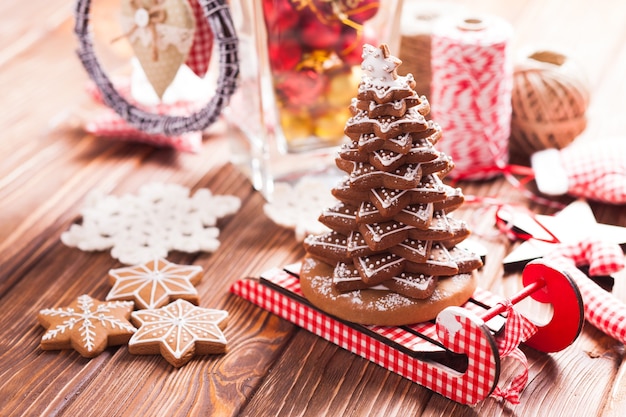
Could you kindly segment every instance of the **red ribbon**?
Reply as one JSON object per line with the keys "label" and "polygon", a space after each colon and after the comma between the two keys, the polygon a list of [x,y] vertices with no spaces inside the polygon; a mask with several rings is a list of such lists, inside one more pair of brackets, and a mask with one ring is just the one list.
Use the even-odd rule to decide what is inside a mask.
{"label": "red ribbon", "polygon": [[537,332],[537,327],[514,309],[510,300],[506,300],[500,303],[506,307],[506,313],[507,317],[503,335],[496,338],[500,357],[510,357],[519,361],[523,366],[523,370],[512,379],[508,386],[504,388],[496,387],[491,395],[496,398],[501,398],[513,404],[518,404],[520,393],[526,385],[528,381],[528,364],[526,356],[519,348],[520,343],[524,342]]}
{"label": "red ribbon", "polygon": [[529,210],[526,210],[528,216],[543,230],[551,237],[549,239],[539,238],[531,234],[520,231],[515,231],[512,217],[509,222],[505,221],[499,213],[506,207],[503,205],[499,205],[496,211],[496,227],[508,236],[512,240],[518,239],[525,240],[534,239],[540,241],[551,243],[560,243],[559,239],[541,222],[539,220],[536,215]]}
{"label": "red ribbon", "polygon": [[622,270],[624,266],[624,255],[619,245],[596,240],[587,240],[576,243],[560,245],[543,259],[549,260],[568,273],[580,290],[584,306],[585,317],[587,321],[606,334],[626,344],[626,304],[616,297],[603,289],[576,267],[589,264],[589,275],[607,275]]}
{"label": "red ribbon", "polygon": [[524,177],[521,183],[525,184],[534,178],[535,175],[533,169],[530,167],[512,164],[507,164],[502,166],[496,165],[485,167],[480,167],[470,172],[460,174],[454,177],[454,181],[464,180],[474,176],[477,174],[496,174],[498,173],[506,175],[522,175]]}
{"label": "red ribbon", "polygon": [[[565,206],[562,204],[540,196],[526,189],[525,185],[536,177],[532,168],[526,166],[510,164],[505,164],[501,165],[496,165],[478,168],[472,171],[451,178],[451,185],[461,180],[464,180],[479,174],[502,173],[508,182],[521,192],[524,196],[537,203],[549,207],[561,209]],[[519,180],[515,175],[519,175],[523,177]]]}

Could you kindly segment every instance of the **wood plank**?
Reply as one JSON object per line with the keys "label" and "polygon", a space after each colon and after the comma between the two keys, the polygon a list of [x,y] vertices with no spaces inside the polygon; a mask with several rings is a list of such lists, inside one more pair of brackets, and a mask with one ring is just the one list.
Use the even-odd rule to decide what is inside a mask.
{"label": "wood plank", "polygon": [[[73,352],[62,352],[64,375],[78,374],[77,379],[57,380],[59,352],[39,352],[37,345],[43,330],[34,324],[29,352],[19,365],[19,372],[5,376],[4,393],[19,402],[9,404],[10,408],[24,409],[27,404],[36,403],[39,408],[30,408],[31,413],[46,415],[53,412],[73,413],[95,406],[98,413],[105,411],[113,415],[125,410],[133,410],[145,416],[175,406],[177,413],[186,410],[202,414],[218,411],[234,415],[280,351],[285,338],[289,337],[293,326],[233,296],[226,296],[231,282],[243,276],[255,273],[272,265],[292,262],[300,256],[290,230],[263,237],[269,219],[256,215],[264,202],[259,194],[254,194],[255,203],[244,206],[241,217],[255,219],[249,223],[223,221],[222,244],[219,253],[197,256],[194,263],[205,266],[205,277],[198,287],[203,306],[229,309],[234,319],[225,332],[231,343],[229,353],[222,357],[201,359],[176,371],[159,357],[140,357],[129,355],[125,348],[111,349],[97,361],[86,361]],[[13,324],[10,333],[19,334],[19,328],[31,327],[37,311],[48,303],[65,304],[84,291],[101,300],[109,289],[104,273],[116,265],[106,253],[88,254],[57,244],[19,281],[5,298],[14,298],[14,307],[7,314]],[[206,175],[211,183],[198,186],[209,186],[216,194],[245,189],[241,184],[246,180],[228,167],[219,167],[219,174]],[[185,396],[172,404],[169,397],[158,394],[173,384],[189,387]],[[150,380],[150,384],[137,384],[136,389],[129,391],[125,381],[137,374]],[[23,383],[43,387],[25,396],[15,396]],[[54,259],[70,258],[74,259],[68,269],[58,262],[56,274],[50,266]],[[193,259],[190,255],[173,254],[172,261]],[[267,246],[266,257],[260,261],[255,255]],[[41,294],[30,293],[25,287],[42,288]],[[110,402],[104,394],[115,396],[120,401]],[[56,277],[54,287],[48,284],[51,275]],[[254,364],[255,371],[251,372],[246,358]],[[37,383],[28,379],[31,374],[37,378]],[[0,356],[0,364],[10,358]],[[41,302],[31,298],[40,296]],[[89,370],[89,377],[82,375]]]}
{"label": "wood plank", "polygon": [[[172,383],[166,376],[178,381],[183,377],[158,357],[131,357],[124,348],[111,349],[92,361],[85,360],[74,352],[42,352],[37,348],[43,329],[33,321],[38,310],[47,306],[67,304],[79,294],[88,293],[97,298],[103,299],[109,287],[106,281],[106,270],[118,266],[106,253],[94,254],[84,253],[57,243],[41,254],[39,259],[26,259],[31,265],[3,299],[12,301],[5,315],[12,325],[6,329],[11,335],[19,336],[20,340],[4,339],[9,343],[19,343],[27,353],[16,365],[19,369],[3,376],[2,393],[12,399],[7,409],[28,410],[34,414],[45,415],[49,412],[72,409],[71,404],[75,400],[79,410],[85,406],[84,401],[90,406],[98,402],[95,398],[103,399],[103,406],[111,402],[101,395],[91,397],[82,395],[78,401],[76,391],[86,392],[104,389],[111,393],[110,378],[115,379],[120,387],[119,399],[124,398],[125,392],[124,379],[119,379],[119,373],[147,375],[156,382],[161,377],[165,385]],[[293,241],[290,232],[285,231],[263,239],[257,234],[264,229],[257,224],[270,221],[266,218],[256,216],[256,221],[248,225],[228,221],[223,222],[223,249],[219,254],[198,256],[196,263],[206,265],[206,277],[198,287],[202,300],[209,305],[225,304],[228,309],[232,303],[235,319],[227,333],[228,338],[234,338],[233,351],[226,362],[218,361],[221,371],[245,365],[246,354],[259,366],[264,358],[268,364],[272,362],[271,354],[281,346],[283,338],[287,336],[292,326],[274,318],[231,295],[224,299],[231,281],[254,271],[246,268],[267,267],[264,263],[245,262],[256,254],[264,244],[277,245],[276,255],[272,256],[270,249],[266,260],[269,264],[291,262],[291,251],[279,250],[285,240]],[[231,169],[221,167],[219,175],[207,175],[211,182],[201,186],[209,186],[216,194],[248,188],[241,185],[246,180]],[[246,366],[245,371],[230,370],[221,385],[232,385],[232,389],[220,389],[215,395],[225,395],[229,391],[253,387],[253,380]],[[203,371],[202,361],[188,368],[185,385],[193,385]],[[0,369],[9,370],[12,359],[3,353],[0,357]],[[137,407],[151,403],[158,410],[165,405],[155,400],[147,403],[141,395]],[[255,213],[264,201],[256,194],[256,204],[245,206]],[[25,395],[16,395],[24,384],[36,388]],[[240,238],[257,244],[256,250],[240,245]],[[190,260],[191,256],[174,254],[171,261]],[[114,401],[110,406],[130,406],[134,396],[122,403]],[[232,408],[237,409],[242,399],[233,394]],[[28,329],[28,342],[21,339],[23,329]],[[53,261],[56,259],[73,259],[69,264]],[[151,367],[156,369],[158,378],[148,372]],[[38,294],[26,289],[41,288]],[[251,211],[241,215],[252,217]],[[110,371],[103,372],[102,367],[109,367]],[[100,385],[101,377],[108,381]],[[166,403],[169,398],[160,396]],[[215,403],[224,403],[224,398]],[[236,258],[241,262],[233,263]]]}
{"label": "wood plank", "polygon": [[433,395],[431,391],[412,383],[336,346],[331,344],[308,332],[300,330],[287,347],[265,382],[242,413],[243,416],[271,415],[276,416],[333,415],[396,415],[402,397],[402,414],[411,415],[420,415],[420,402],[426,401]]}
{"label": "wood plank", "polygon": [[[112,143],[85,135],[71,125],[73,117],[93,108],[83,89],[87,77],[74,54],[73,18],[70,4],[56,0],[19,3],[13,0],[0,3],[0,38],[5,42],[0,52],[0,131],[0,301],[4,308],[0,324],[0,415],[414,415],[418,416],[543,415],[548,409],[552,415],[623,415],[626,408],[624,345],[586,325],[580,338],[565,351],[548,355],[523,347],[530,363],[530,381],[518,406],[510,407],[490,398],[473,408],[458,404],[368,362],[227,293],[234,280],[302,259],[303,250],[290,231],[276,226],[262,214],[263,199],[228,161],[230,130],[221,122],[211,128],[201,152],[195,155],[125,143]],[[110,348],[96,358],[87,361],[74,352],[42,352],[38,346],[44,330],[35,320],[40,308],[66,304],[84,292],[103,299],[111,286],[104,279],[108,270],[119,265],[108,253],[86,253],[64,246],[58,238],[77,218],[87,194],[95,189],[118,195],[134,191],[149,181],[175,182],[192,188],[209,187],[214,193],[235,194],[243,200],[242,210],[235,216],[221,220],[220,250],[213,254],[171,254],[172,262],[201,264],[205,273],[199,288],[202,306],[227,309],[233,317],[225,332],[230,341],[228,354],[196,359],[180,369],[171,368],[160,356],[131,356],[125,347]],[[626,2],[609,0],[590,6],[582,0],[476,0],[470,6],[477,12],[496,13],[514,24],[513,48],[554,46],[572,55],[588,74],[593,91],[588,130],[580,137],[586,141],[625,133],[619,109],[626,107],[623,75],[626,68]],[[504,274],[500,260],[515,246],[493,230],[493,208],[468,203],[454,214],[468,222],[476,238],[488,248],[488,262],[478,275],[482,286],[507,297],[521,288],[520,272]],[[125,43],[107,44],[117,30],[117,0],[94,0],[93,23],[99,55],[110,71],[124,70],[129,51]],[[555,212],[528,199],[503,179],[460,184],[467,196],[493,197],[543,213]],[[591,203],[599,221],[626,226],[625,207]],[[502,373],[504,383],[519,369],[516,362],[504,359]],[[612,291],[626,301],[625,275],[620,273]],[[546,310],[524,304],[529,313],[546,314]]]}

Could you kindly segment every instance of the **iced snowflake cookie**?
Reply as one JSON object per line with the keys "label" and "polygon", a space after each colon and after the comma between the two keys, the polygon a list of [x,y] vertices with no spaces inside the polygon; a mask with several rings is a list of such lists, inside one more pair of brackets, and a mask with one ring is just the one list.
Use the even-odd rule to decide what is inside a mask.
{"label": "iced snowflake cookie", "polygon": [[330,186],[320,179],[304,177],[294,185],[284,182],[276,182],[271,202],[264,205],[264,212],[268,218],[283,227],[293,229],[297,240],[302,241],[308,233],[318,234],[329,230],[317,220],[319,211],[331,204],[334,200],[328,192]]}
{"label": "iced snowflake cookie", "polygon": [[201,188],[192,196],[188,188],[175,184],[151,183],[141,187],[136,195],[127,194],[120,197],[110,195],[106,196],[95,193],[90,194],[86,206],[82,211],[82,224],[74,224],[60,236],[65,245],[87,251],[111,249],[111,255],[124,264],[132,265],[150,261],[156,257],[166,257],[169,251],[175,250],[189,253],[202,252],[214,252],[219,246],[217,220],[239,211],[240,199],[234,196],[224,195],[213,195],[210,190]]}
{"label": "iced snowflake cookie", "polygon": [[74,349],[84,357],[91,358],[100,354],[109,346],[119,345],[127,343],[136,330],[128,320],[133,309],[133,303],[127,301],[101,302],[86,295],[82,295],[68,307],[45,309],[41,310],[38,315],[38,322],[47,329],[42,338],[40,346],[44,350],[51,350]]}
{"label": "iced snowflake cookie", "polygon": [[222,331],[227,323],[228,315],[226,311],[198,307],[181,298],[164,307],[157,309],[141,310],[133,312],[131,316],[132,322],[140,328],[133,336],[128,343],[129,352],[138,355],[153,355],[160,354],[172,365],[176,367],[182,366],[197,355],[225,353],[227,340]]}
{"label": "iced snowflake cookie", "polygon": [[137,307],[141,309],[151,309],[161,307],[176,299],[184,299],[195,304],[198,304],[198,293],[194,286],[201,280],[202,267],[194,265],[178,265],[161,258],[157,258],[147,263],[109,270],[109,280],[113,287],[107,295],[106,300],[123,300],[134,301]]}

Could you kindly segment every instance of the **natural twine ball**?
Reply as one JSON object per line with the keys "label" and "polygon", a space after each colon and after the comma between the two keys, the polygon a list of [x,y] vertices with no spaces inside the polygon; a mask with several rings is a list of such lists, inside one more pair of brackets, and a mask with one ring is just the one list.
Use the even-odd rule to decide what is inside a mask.
{"label": "natural twine ball", "polygon": [[529,55],[515,67],[513,79],[511,132],[509,147],[511,154],[528,156],[537,151],[551,148],[562,149],[573,141],[585,128],[587,123],[585,114],[589,103],[589,86],[579,67],[565,55],[550,51],[539,51]]}

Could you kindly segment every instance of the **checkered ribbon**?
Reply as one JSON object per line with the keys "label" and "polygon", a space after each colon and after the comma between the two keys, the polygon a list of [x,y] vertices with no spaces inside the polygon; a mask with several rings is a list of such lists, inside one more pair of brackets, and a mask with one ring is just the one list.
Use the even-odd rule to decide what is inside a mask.
{"label": "checkered ribbon", "polygon": [[519,348],[520,343],[524,342],[537,332],[537,327],[525,318],[514,309],[512,303],[508,300],[499,303],[506,307],[506,312],[507,318],[503,334],[497,337],[496,341],[498,346],[498,350],[501,357],[510,357],[519,361],[523,366],[523,370],[511,380],[510,384],[505,388],[496,387],[491,395],[496,398],[500,398],[518,405],[520,393],[526,385],[528,380],[528,365],[526,356]]}
{"label": "checkered ribbon", "polygon": [[203,10],[198,0],[188,0],[196,21],[196,28],[194,33],[194,37],[192,45],[185,63],[194,73],[200,77],[204,77],[207,72],[209,65],[212,51],[213,41],[213,34],[206,18],[205,18]]}
{"label": "checkered ribbon", "polygon": [[[90,120],[85,123],[85,130],[95,136],[121,140],[145,143],[160,147],[170,147],[179,151],[196,153],[200,151],[202,144],[202,131],[195,131],[169,136],[161,134],[144,132],[136,128],[109,108],[105,108]],[[200,108],[202,104],[189,101],[179,101],[171,104],[161,103],[148,106],[142,105],[141,107],[153,113],[159,114],[188,115]],[[115,81],[116,90],[130,102],[136,104],[131,95],[130,83],[126,78]],[[87,87],[87,92],[96,103],[104,104],[101,93],[95,84],[89,83]]]}
{"label": "checkered ribbon", "polygon": [[626,344],[626,305],[620,300],[600,287],[586,276],[577,266],[589,265],[589,276],[607,275],[622,270],[624,266],[624,254],[618,245],[596,240],[592,241],[583,241],[573,244],[563,244],[556,247],[545,259],[552,261],[569,274],[577,285],[583,298],[585,317],[587,321],[608,335]]}

